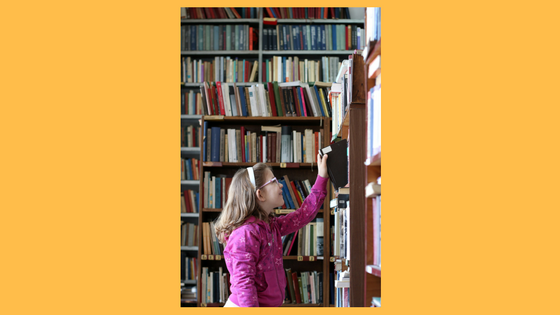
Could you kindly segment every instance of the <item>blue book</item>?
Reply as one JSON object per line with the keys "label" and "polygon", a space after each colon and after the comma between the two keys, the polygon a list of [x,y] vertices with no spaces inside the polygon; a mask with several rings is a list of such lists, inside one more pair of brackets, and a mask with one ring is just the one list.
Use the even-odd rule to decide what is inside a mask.
{"label": "blue book", "polygon": [[215,206],[217,208],[221,208],[221,182],[222,177],[216,177],[215,180],[215,188],[216,188],[214,196],[216,201]]}
{"label": "blue book", "polygon": [[241,104],[242,114],[245,117],[249,116],[248,115],[247,105],[246,103],[245,92],[243,87],[238,87]]}
{"label": "blue book", "polygon": [[207,151],[206,147],[207,143],[207,137],[206,139],[207,133],[208,122],[206,121],[204,121],[203,132],[203,161],[207,161]]}
{"label": "blue book", "polygon": [[282,193],[284,201],[286,208],[290,208],[289,205],[288,201],[287,200],[286,194],[284,190],[284,187],[282,190]]}
{"label": "blue book", "polygon": [[279,180],[283,186],[283,194],[285,195],[285,199],[286,207],[289,209],[293,209],[295,208],[290,194],[286,183],[285,180]]}
{"label": "blue book", "polygon": [[197,29],[196,25],[191,25],[190,30],[190,39],[191,37],[190,44],[190,50],[192,51],[196,51],[197,49]]}
{"label": "blue book", "polygon": [[337,50],[337,32],[336,25],[333,24],[332,27],[332,50]]}
{"label": "blue book", "polygon": [[323,109],[322,103],[317,86],[315,84],[313,87],[315,91],[317,98],[318,102],[318,106],[320,110],[323,117],[327,117],[326,116]]}
{"label": "blue book", "polygon": [[287,29],[286,25],[282,25],[283,43],[283,48],[284,50],[288,50],[288,45],[289,35],[287,33]]}
{"label": "blue book", "polygon": [[311,25],[311,50],[317,50],[317,34],[317,29],[315,25]]}
{"label": "blue book", "polygon": [[307,27],[303,25],[302,30],[303,44],[303,48],[304,50],[308,50],[307,39],[308,36],[307,31]]}
{"label": "blue book", "polygon": [[211,162],[219,162],[220,160],[220,127],[212,127],[211,130],[211,138],[212,136],[211,143]]}
{"label": "blue book", "polygon": [[321,50],[322,48],[322,34],[320,25],[317,25],[316,28],[317,39],[316,44],[316,50]]}
{"label": "blue book", "polygon": [[296,88],[296,92],[299,102],[301,116],[304,117],[308,116],[309,115],[305,115],[304,108],[303,109],[303,104],[301,96],[301,89],[302,88],[298,87]]}
{"label": "blue book", "polygon": [[197,192],[195,192],[195,203],[196,209],[193,209],[194,212],[198,213],[199,211],[200,206],[199,201],[200,203],[199,198],[199,193]]}
{"label": "blue book", "polygon": [[282,82],[287,82],[285,81],[286,75],[286,62],[287,58],[286,57],[282,57],[282,78],[281,76]]}
{"label": "blue book", "polygon": [[189,158],[184,161],[185,163],[185,168],[187,171],[187,180],[193,180],[193,172],[191,159]]}
{"label": "blue book", "polygon": [[277,17],[273,9],[274,8],[269,8],[271,13],[272,13],[273,17],[276,18],[277,18]]}
{"label": "blue book", "polygon": [[320,28],[321,26],[322,40],[322,50],[327,50],[327,44],[326,33],[326,29],[325,25],[321,25]]}

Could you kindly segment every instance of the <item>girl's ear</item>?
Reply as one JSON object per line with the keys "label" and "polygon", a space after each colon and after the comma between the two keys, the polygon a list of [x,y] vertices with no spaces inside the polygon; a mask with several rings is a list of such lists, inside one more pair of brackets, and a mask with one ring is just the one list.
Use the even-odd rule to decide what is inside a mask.
{"label": "girl's ear", "polygon": [[261,189],[260,191],[260,189],[256,191],[256,195],[258,200],[262,202],[266,201],[265,200],[264,194],[263,196]]}

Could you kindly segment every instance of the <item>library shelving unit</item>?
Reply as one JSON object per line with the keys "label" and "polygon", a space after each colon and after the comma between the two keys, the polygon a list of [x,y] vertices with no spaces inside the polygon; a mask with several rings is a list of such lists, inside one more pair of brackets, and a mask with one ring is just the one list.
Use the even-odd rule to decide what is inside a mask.
{"label": "library shelving unit", "polygon": [[[181,246],[181,263],[182,273],[185,273],[185,261],[186,257],[194,258],[198,256],[198,244],[195,246]],[[185,144],[182,144],[180,152],[182,159],[193,158],[199,159],[200,154],[200,147],[189,147]],[[199,120],[203,117],[200,115],[181,115],[181,127],[193,126],[195,129],[200,125]],[[199,180],[181,180],[181,192],[188,190],[199,191]],[[198,224],[199,218],[199,213],[194,212],[190,213],[185,213],[181,212],[180,216],[182,222],[196,224]],[[188,287],[197,286],[197,282],[196,279],[186,279],[181,276],[181,285]],[[181,306],[197,306],[192,300],[185,300],[181,299]]]}
{"label": "library shelving unit", "polygon": [[[380,252],[380,195],[381,187],[377,180],[381,175],[381,150],[379,149],[367,154],[364,164],[365,165],[366,183],[365,195],[366,211],[365,221],[366,225],[366,269],[365,286],[366,298],[365,302],[369,303],[373,297],[381,297],[381,275]],[[381,52],[381,40],[370,42],[371,49],[364,66],[364,73],[366,84],[366,97],[373,98],[370,91],[374,88],[380,88],[380,80],[381,68],[379,63]],[[373,106],[367,106],[366,122],[368,130],[373,127],[375,119],[372,121],[371,117],[376,113],[380,114],[380,108],[377,112],[371,113],[368,112],[373,110]],[[366,139],[372,145],[373,139]],[[367,142],[364,142],[367,148]],[[377,131],[374,127],[373,131]]]}
{"label": "library shelving unit", "polygon": [[[253,62],[258,61],[257,73],[254,82],[236,82],[237,86],[245,87],[265,83],[262,74],[266,72],[265,64],[275,56],[282,57],[295,57],[317,61],[324,57],[340,57],[340,61],[353,54],[354,50],[267,50],[264,46],[264,29],[268,27],[264,22],[265,8],[258,8],[257,18],[225,19],[181,19],[181,26],[208,25],[248,25],[256,30],[257,40],[252,50],[181,50],[181,59],[189,57],[205,61],[211,61],[218,57],[227,57],[243,59]],[[204,172],[232,177],[238,169],[251,166],[255,163],[242,163],[208,162],[203,160],[204,152],[199,148],[181,148],[181,155],[199,158],[200,164],[199,181],[181,181],[181,189],[191,189],[199,191],[199,214],[182,214],[182,220],[196,220],[199,227],[198,246],[190,248],[182,247],[181,250],[198,257],[197,283],[197,306],[204,307],[223,306],[223,303],[201,304],[202,290],[202,267],[214,269],[221,267],[224,272],[228,272],[223,257],[204,254],[203,233],[203,223],[216,220],[222,209],[204,208]],[[263,126],[289,125],[295,130],[313,129],[313,131],[321,131],[322,138],[321,148],[331,143],[331,118],[323,117],[245,117],[194,115],[181,115],[182,124],[195,124],[204,128],[206,122],[208,127],[232,128],[238,129],[242,126],[249,131],[257,131]],[[311,256],[284,256],[284,267],[296,272],[307,271],[323,271],[323,304],[284,304],[283,307],[330,307],[330,285],[329,272],[334,258],[331,254],[331,220],[329,205],[332,185],[328,184],[328,193],[323,206],[316,218],[323,218],[324,252],[323,257]],[[317,175],[317,165],[308,163],[268,163],[278,179],[286,174],[292,180],[308,179],[313,184]],[[363,28],[365,19],[277,19],[276,24],[281,25],[326,25],[344,24]],[[352,121],[351,133],[363,133],[364,123],[354,123],[355,117],[364,115],[363,95],[365,90],[361,90],[355,88],[354,93],[361,96],[361,112],[358,108],[357,99],[352,105],[349,117]],[[199,91],[204,82],[187,82],[181,80],[181,94],[192,90]],[[364,180],[363,159],[362,157],[361,179],[362,187]],[[202,147],[204,131],[200,132],[200,142]],[[360,199],[363,208],[364,199],[362,194]],[[355,164],[352,173],[358,168]],[[357,139],[358,135],[351,134]],[[354,177],[353,181],[360,180]]]}
{"label": "library shelving unit", "polygon": [[349,307],[365,307],[365,283],[366,273],[365,246],[363,242],[365,238],[365,229],[364,218],[366,217],[364,196],[363,192],[365,188],[365,166],[363,162],[366,156],[364,147],[365,139],[364,131],[366,127],[365,122],[365,102],[364,63],[362,55],[355,52],[352,56],[352,64],[348,74],[349,78],[346,93],[349,93],[347,106],[344,110],[338,134],[332,136],[348,140],[348,178],[350,213],[349,228],[350,250],[351,256],[349,260],[350,264],[350,284]]}
{"label": "library shelving unit", "polygon": [[[321,132],[321,144],[329,142],[330,119],[325,117],[243,117],[203,116],[202,125],[208,128],[214,127],[239,129],[242,125],[247,131],[256,132],[260,131],[262,126],[291,126],[293,130],[301,131],[308,129]],[[312,271],[323,272],[323,287],[321,288],[323,295],[323,304],[283,304],[282,307],[322,307],[329,306],[329,278],[328,269],[330,261],[330,237],[324,237],[324,251],[323,256],[284,256],[284,269],[290,268],[292,272]],[[218,217],[222,210],[221,208],[203,208],[205,195],[204,174],[209,171],[212,176],[221,175],[232,177],[241,168],[246,168],[256,163],[208,162],[203,161],[203,151],[199,157],[203,164],[200,171],[201,178],[200,185],[202,194],[200,194],[201,210],[199,220],[199,227],[204,222],[214,221]],[[292,180],[303,180],[308,179],[313,185],[318,173],[317,165],[313,163],[265,163],[271,166],[276,177],[281,179],[285,174]],[[223,256],[207,255],[200,249],[199,254],[199,269],[203,267],[216,268],[222,267],[226,271],[226,266]],[[329,209],[328,205],[329,201],[326,197],[322,208],[316,218],[324,218],[323,235],[330,235],[330,217],[325,209]],[[223,303],[213,303],[199,306],[223,306]],[[202,230],[199,235],[199,240],[203,239]],[[199,241],[199,247],[204,247]],[[202,286],[199,280],[199,288]]]}

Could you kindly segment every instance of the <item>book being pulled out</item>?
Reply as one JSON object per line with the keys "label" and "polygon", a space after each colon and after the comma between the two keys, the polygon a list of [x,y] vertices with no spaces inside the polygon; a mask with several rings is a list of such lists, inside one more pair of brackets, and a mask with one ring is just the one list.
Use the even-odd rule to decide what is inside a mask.
{"label": "book being pulled out", "polygon": [[348,183],[348,160],[347,156],[348,148],[347,141],[348,140],[344,139],[319,150],[320,156],[328,155],[327,166],[329,177],[335,189],[346,186]]}

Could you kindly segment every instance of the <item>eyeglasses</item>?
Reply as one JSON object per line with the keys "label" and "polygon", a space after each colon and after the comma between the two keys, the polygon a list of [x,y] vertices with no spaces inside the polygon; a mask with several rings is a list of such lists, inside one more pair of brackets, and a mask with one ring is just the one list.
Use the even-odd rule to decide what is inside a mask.
{"label": "eyeglasses", "polygon": [[273,178],[258,188],[257,189],[257,190],[261,189],[267,185],[273,182],[275,182],[278,186],[279,184],[279,183],[276,177]]}

